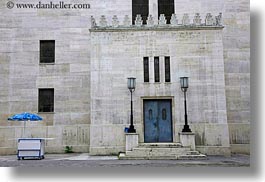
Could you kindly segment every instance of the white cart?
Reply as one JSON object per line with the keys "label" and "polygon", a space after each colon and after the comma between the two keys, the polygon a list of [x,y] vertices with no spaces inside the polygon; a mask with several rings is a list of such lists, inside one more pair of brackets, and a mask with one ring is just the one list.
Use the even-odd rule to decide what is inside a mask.
{"label": "white cart", "polygon": [[42,138],[18,138],[18,145],[17,156],[18,160],[23,159],[28,157],[29,158],[33,158],[44,159],[44,144],[45,146],[44,139]]}

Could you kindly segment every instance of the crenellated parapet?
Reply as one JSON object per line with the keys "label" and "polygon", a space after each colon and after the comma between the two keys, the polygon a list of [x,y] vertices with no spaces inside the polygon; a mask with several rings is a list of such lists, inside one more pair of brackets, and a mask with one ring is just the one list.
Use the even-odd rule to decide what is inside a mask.
{"label": "crenellated parapet", "polygon": [[167,21],[165,15],[163,14],[160,15],[157,21],[156,22],[154,18],[151,14],[147,18],[146,23],[144,23],[144,22],[141,15],[139,13],[136,17],[133,23],[132,24],[131,18],[127,15],[122,19],[124,20],[119,20],[117,15],[114,15],[111,20],[111,21],[108,22],[106,16],[102,15],[97,21],[92,15],[91,18],[91,28],[94,29],[113,29],[118,28],[122,29],[135,28],[150,28],[175,28],[179,27],[186,28],[206,28],[213,27],[217,28],[219,27],[223,27],[222,22],[222,13],[218,13],[220,14],[214,17],[211,13],[207,13],[205,17],[203,19],[199,13],[196,13],[196,14],[192,16],[188,14],[185,14],[181,17],[177,17],[177,15],[173,13],[169,22],[171,23],[167,25]]}

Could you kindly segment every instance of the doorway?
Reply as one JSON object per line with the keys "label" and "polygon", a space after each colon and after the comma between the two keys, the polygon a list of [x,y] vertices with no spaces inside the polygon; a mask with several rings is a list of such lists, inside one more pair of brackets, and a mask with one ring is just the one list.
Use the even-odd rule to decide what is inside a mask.
{"label": "doorway", "polygon": [[145,143],[166,142],[171,142],[173,141],[172,132],[172,101],[167,99],[159,100],[144,100],[144,141]]}

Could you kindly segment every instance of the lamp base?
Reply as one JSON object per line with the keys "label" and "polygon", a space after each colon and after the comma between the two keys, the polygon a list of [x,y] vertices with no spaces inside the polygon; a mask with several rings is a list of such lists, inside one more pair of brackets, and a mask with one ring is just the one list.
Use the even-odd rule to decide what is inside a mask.
{"label": "lamp base", "polygon": [[128,128],[128,133],[136,133],[136,130],[133,125],[130,125],[129,130]]}
{"label": "lamp base", "polygon": [[189,125],[184,125],[184,127],[182,131],[183,132],[192,132],[190,128],[189,129]]}

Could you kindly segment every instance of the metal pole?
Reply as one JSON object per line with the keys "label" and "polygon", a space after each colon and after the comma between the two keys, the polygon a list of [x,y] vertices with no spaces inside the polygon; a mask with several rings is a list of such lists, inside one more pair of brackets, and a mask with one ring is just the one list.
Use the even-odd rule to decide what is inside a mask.
{"label": "metal pole", "polygon": [[133,106],[132,95],[132,91],[131,93],[131,115],[130,122],[130,126],[133,126]]}
{"label": "metal pole", "polygon": [[24,125],[23,134],[23,138],[25,138],[25,130],[26,124],[26,120],[24,120]]}
{"label": "metal pole", "polygon": [[191,132],[191,129],[189,128],[187,116],[187,111],[186,96],[186,90],[184,90],[184,101],[185,115],[184,116],[185,120],[185,124],[183,129],[182,132]]}
{"label": "metal pole", "polygon": [[134,129],[133,120],[133,105],[132,96],[132,92],[130,89],[131,95],[131,111],[130,124],[129,131],[127,132],[131,133],[135,133],[137,131]]}
{"label": "metal pole", "polygon": [[187,111],[186,98],[186,90],[184,93],[184,101],[185,115],[185,125],[188,125],[187,120]]}

